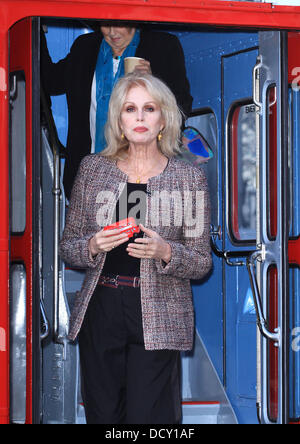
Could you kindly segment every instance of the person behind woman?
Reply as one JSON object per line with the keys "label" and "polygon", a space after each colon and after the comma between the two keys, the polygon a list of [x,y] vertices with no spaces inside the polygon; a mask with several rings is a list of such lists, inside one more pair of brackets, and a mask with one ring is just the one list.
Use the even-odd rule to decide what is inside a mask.
{"label": "person behind woman", "polygon": [[[79,335],[84,404],[88,423],[142,423],[146,424],[175,423],[180,422],[180,399],[178,365],[181,350],[191,350],[193,344],[194,318],[190,279],[204,278],[211,266],[209,231],[210,218],[208,193],[205,176],[200,169],[175,158],[179,148],[181,117],[174,95],[162,81],[148,74],[130,74],[119,80],[111,96],[106,130],[107,148],[100,154],[86,156],[82,161],[73,188],[64,232],[60,245],[60,253],[65,262],[88,269],[81,291],[77,295],[70,319],[69,339],[74,340]],[[119,229],[104,230],[105,226],[132,214],[140,224],[141,237],[130,238]]]}

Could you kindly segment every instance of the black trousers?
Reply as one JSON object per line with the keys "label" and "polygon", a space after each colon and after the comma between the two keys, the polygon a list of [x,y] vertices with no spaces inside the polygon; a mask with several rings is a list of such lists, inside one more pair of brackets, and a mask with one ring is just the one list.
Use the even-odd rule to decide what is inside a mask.
{"label": "black trousers", "polygon": [[180,422],[181,416],[180,397],[179,364],[180,352],[172,350],[147,351],[144,346],[140,296],[140,288],[120,286],[116,288],[97,286],[89,304],[87,311],[79,336],[82,384],[82,392],[87,422],[89,424],[176,424]]}

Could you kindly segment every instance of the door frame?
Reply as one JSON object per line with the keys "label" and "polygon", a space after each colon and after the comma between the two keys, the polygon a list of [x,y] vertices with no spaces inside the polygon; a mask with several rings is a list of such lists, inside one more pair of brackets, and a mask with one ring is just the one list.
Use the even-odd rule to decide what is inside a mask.
{"label": "door frame", "polygon": [[[257,250],[249,257],[247,261],[261,335],[259,343],[261,344],[261,382],[258,395],[261,400],[261,419],[263,423],[272,423],[287,424],[289,419],[289,303],[289,276],[288,245],[289,237],[288,173],[288,78],[287,35],[285,31],[259,33],[259,56],[253,71],[254,100],[257,110],[257,129],[259,136],[257,155],[257,202]],[[256,260],[256,273],[253,266]],[[271,374],[274,381],[271,385]],[[276,412],[272,417],[271,411]]]}
{"label": "door frame", "polygon": [[[39,82],[40,80],[39,63],[39,18],[28,18],[19,22],[11,29],[10,44],[15,50],[10,59],[10,73],[20,70],[24,72],[26,84],[26,117],[26,141],[26,218],[25,229],[23,233],[10,233],[9,254],[11,263],[21,262],[24,266],[26,277],[26,419],[26,423],[38,422],[39,416],[40,360],[40,301],[40,257],[39,253],[40,221],[40,118]],[[17,40],[19,33],[22,37],[22,45],[18,46]]]}

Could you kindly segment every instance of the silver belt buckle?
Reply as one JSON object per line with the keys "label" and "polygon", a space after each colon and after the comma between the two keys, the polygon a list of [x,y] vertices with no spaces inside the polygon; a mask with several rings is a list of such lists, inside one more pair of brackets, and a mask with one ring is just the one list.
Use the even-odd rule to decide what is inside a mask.
{"label": "silver belt buckle", "polygon": [[101,277],[103,284],[108,284],[106,283],[113,284],[114,284],[117,288],[119,284],[118,281],[118,276],[115,278],[105,276],[101,276]]}
{"label": "silver belt buckle", "polygon": [[117,278],[112,278],[112,281],[117,288],[118,288],[119,284],[118,280],[119,276],[118,274],[116,277]]}
{"label": "silver belt buckle", "polygon": [[140,278],[138,277],[134,277],[133,286],[134,288],[138,288],[139,286]]}

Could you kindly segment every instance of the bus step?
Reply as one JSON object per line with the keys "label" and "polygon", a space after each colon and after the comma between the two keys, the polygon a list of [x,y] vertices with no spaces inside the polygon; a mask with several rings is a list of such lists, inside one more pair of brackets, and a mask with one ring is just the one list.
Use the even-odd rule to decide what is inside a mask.
{"label": "bus step", "polygon": [[200,402],[196,401],[188,402],[183,401],[182,404],[182,424],[220,424],[220,417],[219,419],[221,403],[217,401],[210,401]]}

